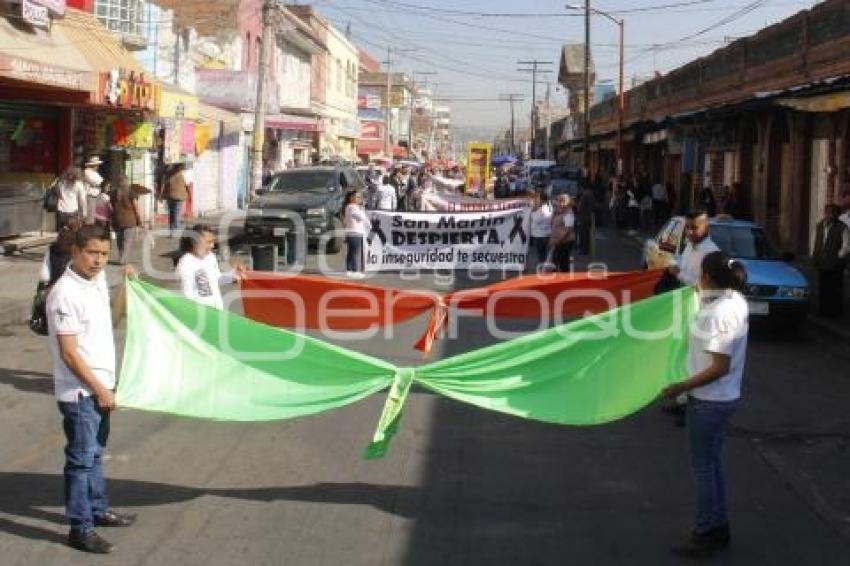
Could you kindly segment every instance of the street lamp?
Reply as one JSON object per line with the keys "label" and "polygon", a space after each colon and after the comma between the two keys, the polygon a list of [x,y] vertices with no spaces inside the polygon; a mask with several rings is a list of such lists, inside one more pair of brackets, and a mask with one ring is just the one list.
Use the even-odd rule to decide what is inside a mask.
{"label": "street lamp", "polygon": [[624,119],[624,19],[618,19],[603,11],[590,7],[590,1],[586,0],[585,6],[567,4],[565,9],[572,10],[585,11],[586,20],[585,73],[585,164],[589,163],[588,151],[589,147],[589,121],[590,115],[588,106],[589,84],[589,14],[593,13],[604,17],[615,23],[619,29],[619,89],[617,143],[617,176],[622,175],[622,156],[623,152],[622,141],[622,134]]}

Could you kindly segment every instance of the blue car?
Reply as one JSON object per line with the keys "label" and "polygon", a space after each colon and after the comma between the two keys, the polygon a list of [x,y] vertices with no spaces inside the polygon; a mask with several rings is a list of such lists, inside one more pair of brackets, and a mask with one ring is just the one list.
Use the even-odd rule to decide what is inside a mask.
{"label": "blue car", "polygon": [[[747,282],[744,293],[749,305],[751,319],[767,319],[780,321],[786,325],[797,327],[806,320],[809,310],[809,284],[803,275],[788,262],[794,258],[789,255],[783,256],[777,253],[761,227],[753,222],[737,220],[727,217],[718,217],[710,220],[710,236],[720,249],[745,266],[747,273]],[[685,217],[673,217],[664,226],[655,238],[646,242],[644,250],[644,261],[647,268],[663,267],[679,260],[687,242],[684,233]]]}

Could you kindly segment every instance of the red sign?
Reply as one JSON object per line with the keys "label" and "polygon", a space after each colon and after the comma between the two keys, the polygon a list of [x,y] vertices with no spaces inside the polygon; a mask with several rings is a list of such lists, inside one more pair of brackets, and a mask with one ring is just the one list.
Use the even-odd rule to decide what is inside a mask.
{"label": "red sign", "polygon": [[381,122],[371,121],[361,121],[360,132],[360,139],[383,139],[382,127],[383,125]]}
{"label": "red sign", "polygon": [[114,70],[107,73],[100,73],[99,87],[96,102],[126,109],[148,110],[155,111],[158,103],[160,86],[148,80],[143,73],[137,73],[133,71],[127,73],[122,70]]}

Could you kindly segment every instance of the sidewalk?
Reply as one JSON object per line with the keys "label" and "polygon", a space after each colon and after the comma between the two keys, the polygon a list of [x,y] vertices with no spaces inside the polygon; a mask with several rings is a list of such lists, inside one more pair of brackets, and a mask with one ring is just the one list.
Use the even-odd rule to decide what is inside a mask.
{"label": "sidewalk", "polygon": [[[25,249],[12,255],[0,255],[0,328],[14,324],[24,324],[29,319],[32,299],[39,280],[39,275],[47,245]],[[154,239],[154,249],[144,250],[145,239],[140,238],[128,242],[127,260],[143,273],[146,279],[158,279],[157,275],[172,272],[173,268],[169,253],[177,249],[178,240],[157,235]],[[107,277],[111,284],[118,281],[121,266],[112,263],[106,269]],[[117,258],[117,250],[113,242],[112,259]]]}

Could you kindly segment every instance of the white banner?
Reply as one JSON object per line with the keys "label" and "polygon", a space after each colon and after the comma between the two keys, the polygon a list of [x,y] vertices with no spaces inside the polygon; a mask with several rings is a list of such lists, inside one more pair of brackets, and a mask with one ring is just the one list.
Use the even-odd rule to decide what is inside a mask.
{"label": "white banner", "polygon": [[427,212],[473,212],[506,210],[523,208],[531,206],[531,201],[523,198],[491,200],[463,196],[458,194],[431,192],[423,192],[420,197],[420,210]]}
{"label": "white banner", "polygon": [[399,213],[387,211],[368,211],[373,228],[365,240],[366,271],[394,271],[408,269],[443,269],[447,270],[472,268],[491,270],[522,270],[525,266],[528,252],[530,208],[512,210],[471,213]]}

